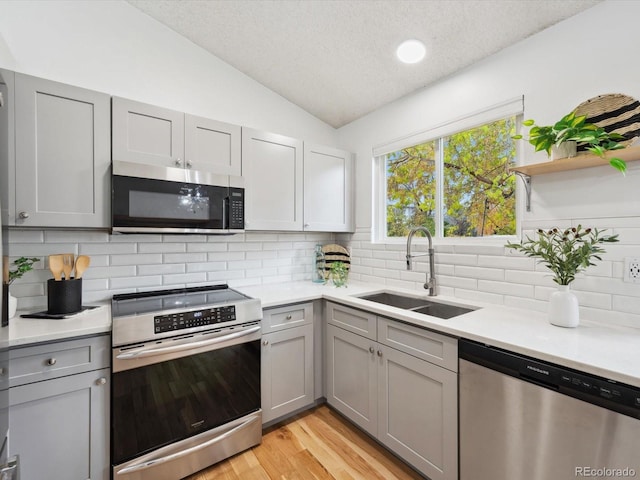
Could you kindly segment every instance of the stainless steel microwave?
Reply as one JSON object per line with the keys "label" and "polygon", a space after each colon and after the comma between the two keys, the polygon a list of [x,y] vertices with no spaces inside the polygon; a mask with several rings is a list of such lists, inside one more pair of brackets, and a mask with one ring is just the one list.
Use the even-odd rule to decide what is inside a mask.
{"label": "stainless steel microwave", "polygon": [[244,185],[241,177],[214,174],[207,172],[178,168],[164,167],[120,161],[112,161],[112,232],[117,233],[170,233],[193,234],[232,234],[244,231]]}

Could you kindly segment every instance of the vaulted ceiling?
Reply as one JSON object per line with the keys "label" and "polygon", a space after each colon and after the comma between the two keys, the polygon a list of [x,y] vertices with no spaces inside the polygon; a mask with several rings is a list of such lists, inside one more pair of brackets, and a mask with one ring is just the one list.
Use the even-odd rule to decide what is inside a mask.
{"label": "vaulted ceiling", "polygon": [[[134,6],[323,121],[337,128],[403,96],[437,81],[558,22],[595,5],[599,0],[268,0],[127,0]],[[399,63],[395,57],[395,50],[399,43],[409,38],[420,39],[427,46],[427,55],[423,63],[410,65]]]}

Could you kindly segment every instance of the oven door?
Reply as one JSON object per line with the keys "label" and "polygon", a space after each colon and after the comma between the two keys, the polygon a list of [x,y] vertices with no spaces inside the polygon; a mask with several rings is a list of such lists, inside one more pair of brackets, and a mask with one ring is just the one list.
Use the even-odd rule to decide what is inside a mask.
{"label": "oven door", "polygon": [[229,177],[182,169],[139,165],[127,162],[114,162],[112,180],[112,228],[114,232],[127,233],[228,233],[227,215],[229,196]]}
{"label": "oven door", "polygon": [[[194,472],[193,465],[201,469],[229,455],[207,452],[203,464],[199,464],[203,450],[234,434],[240,435],[241,450],[260,443],[261,427],[260,404],[260,323],[254,323],[220,330],[150,342],[146,345],[116,348],[113,352],[112,399],[112,463],[114,467],[114,479],[162,478],[161,471],[171,472],[169,477],[180,478]],[[242,430],[253,431],[249,440],[244,438]],[[141,474],[150,469],[149,476]]]}

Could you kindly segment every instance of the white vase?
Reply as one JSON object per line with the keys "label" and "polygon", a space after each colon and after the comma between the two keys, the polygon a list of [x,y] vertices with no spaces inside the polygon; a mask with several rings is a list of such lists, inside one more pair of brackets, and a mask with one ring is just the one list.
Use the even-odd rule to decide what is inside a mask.
{"label": "white vase", "polygon": [[565,158],[568,158],[576,156],[577,150],[577,143],[574,141],[568,141],[562,143],[558,145],[554,145],[551,150],[551,159],[554,160]]}
{"label": "white vase", "polygon": [[568,285],[559,285],[557,291],[553,292],[550,297],[548,313],[548,318],[550,323],[557,326],[571,328],[579,326],[579,306],[577,298],[570,290]]}
{"label": "white vase", "polygon": [[8,316],[9,318],[13,318],[15,316],[17,308],[17,298],[13,296],[9,293],[8,298]]}

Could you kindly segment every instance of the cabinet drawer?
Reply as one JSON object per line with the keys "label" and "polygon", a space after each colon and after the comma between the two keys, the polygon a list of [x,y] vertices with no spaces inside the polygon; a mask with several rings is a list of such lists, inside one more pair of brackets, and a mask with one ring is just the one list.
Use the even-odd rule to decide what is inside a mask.
{"label": "cabinet drawer", "polygon": [[457,373],[458,365],[458,348],[457,339],[443,335],[434,332],[386,318],[378,317],[378,341],[381,343]]}
{"label": "cabinet drawer", "polygon": [[309,302],[264,310],[263,314],[262,327],[263,334],[313,323],[313,304]]}
{"label": "cabinet drawer", "polygon": [[366,337],[376,341],[376,315],[340,305],[328,302],[326,316],[327,322],[349,331]]}
{"label": "cabinet drawer", "polygon": [[110,343],[108,335],[92,337],[14,349],[10,350],[10,386],[22,385],[35,382],[109,367]]}

